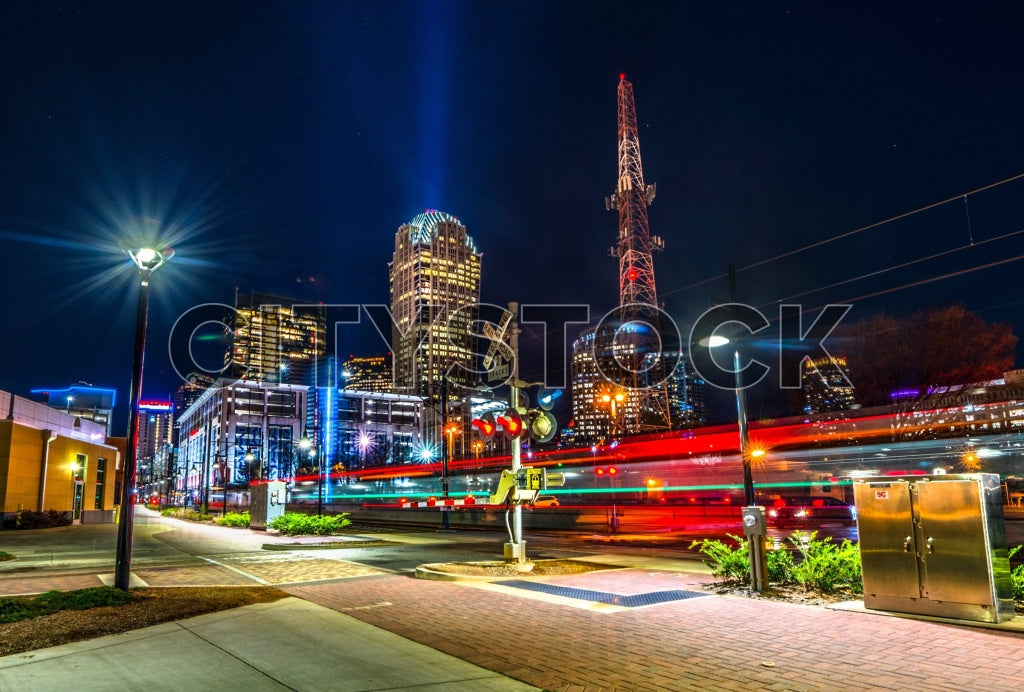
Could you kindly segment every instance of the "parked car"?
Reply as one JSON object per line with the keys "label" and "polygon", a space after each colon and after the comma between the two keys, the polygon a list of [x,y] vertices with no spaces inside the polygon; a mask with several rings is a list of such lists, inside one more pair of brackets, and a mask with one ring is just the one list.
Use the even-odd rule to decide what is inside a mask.
{"label": "parked car", "polygon": [[785,527],[840,523],[846,526],[855,526],[857,518],[856,507],[833,497],[792,497],[775,500],[767,509],[767,522],[777,527]]}
{"label": "parked car", "polygon": [[533,504],[534,507],[559,507],[559,502],[557,498],[552,496],[539,495]]}

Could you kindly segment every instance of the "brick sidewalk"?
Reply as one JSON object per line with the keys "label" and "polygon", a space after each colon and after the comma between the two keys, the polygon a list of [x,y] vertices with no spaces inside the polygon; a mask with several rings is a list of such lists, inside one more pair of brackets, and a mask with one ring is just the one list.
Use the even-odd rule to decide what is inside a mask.
{"label": "brick sidewalk", "polygon": [[[711,595],[633,608],[599,606],[588,600],[549,597],[503,586],[421,580],[402,575],[385,575],[336,583],[291,587],[286,591],[476,664],[548,690],[755,690],[1020,690],[1024,682],[1024,635],[938,623],[737,597]],[[632,569],[531,580],[583,590],[627,595],[688,589],[708,579],[699,575]]]}

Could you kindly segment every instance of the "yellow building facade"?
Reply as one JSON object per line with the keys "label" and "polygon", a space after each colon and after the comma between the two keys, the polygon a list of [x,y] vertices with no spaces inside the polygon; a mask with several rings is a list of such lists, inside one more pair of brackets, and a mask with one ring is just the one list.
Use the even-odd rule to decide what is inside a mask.
{"label": "yellow building facade", "polygon": [[113,521],[117,470],[121,462],[120,454],[116,447],[107,444],[101,426],[85,421],[20,420],[10,417],[0,421],[0,506],[4,525],[10,527],[21,511],[43,512],[50,510],[65,513],[76,523],[101,523]]}

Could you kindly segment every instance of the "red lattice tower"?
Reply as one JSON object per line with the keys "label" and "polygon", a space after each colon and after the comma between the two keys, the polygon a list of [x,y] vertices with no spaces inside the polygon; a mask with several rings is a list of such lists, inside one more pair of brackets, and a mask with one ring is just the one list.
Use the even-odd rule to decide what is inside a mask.
{"label": "red lattice tower", "polygon": [[[647,209],[655,197],[656,184],[644,184],[632,83],[622,73],[618,87],[618,179],[614,193],[605,199],[607,209],[619,211],[618,242],[609,253],[619,259],[620,324],[643,323],[651,325],[656,333],[660,327],[657,295],[652,253],[664,247],[662,239],[650,233]],[[669,400],[661,358],[654,367],[650,367],[650,348],[637,341],[631,356],[634,363],[632,381],[621,383],[631,389],[630,417],[635,417],[635,422],[631,427],[633,431],[670,428]],[[625,337],[621,333],[616,341],[620,344],[629,337],[627,332]],[[640,361],[648,358],[645,373],[636,372],[645,367]],[[621,361],[631,354],[620,353],[616,357]]]}

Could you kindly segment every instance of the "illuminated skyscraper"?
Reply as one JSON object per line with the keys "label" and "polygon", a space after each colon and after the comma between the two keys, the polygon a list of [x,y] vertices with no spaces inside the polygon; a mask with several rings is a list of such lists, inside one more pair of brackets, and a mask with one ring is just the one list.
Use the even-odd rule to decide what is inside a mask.
{"label": "illuminated skyscraper", "polygon": [[227,354],[228,362],[232,367],[228,371],[232,376],[249,380],[273,383],[312,384],[308,379],[316,360],[325,354],[326,328],[325,308],[321,305],[305,303],[293,299],[253,291],[248,295],[236,294],[234,334],[232,351]]}
{"label": "illuminated skyscraper", "polygon": [[440,432],[442,389],[445,399],[456,398],[459,384],[473,385],[476,366],[476,338],[469,328],[476,317],[480,294],[481,255],[461,222],[455,217],[437,210],[428,210],[398,228],[393,259],[389,266],[393,338],[392,343],[395,393],[416,395],[424,398],[424,430],[428,439],[437,442]]}
{"label": "illuminated skyscraper", "polygon": [[805,413],[832,412],[859,408],[854,389],[851,383],[845,357],[825,357],[814,360],[804,359],[802,371],[802,387],[805,397]]}
{"label": "illuminated skyscraper", "polygon": [[391,393],[394,389],[394,380],[391,354],[370,356],[351,356],[342,364],[341,377],[341,389],[366,392]]}

